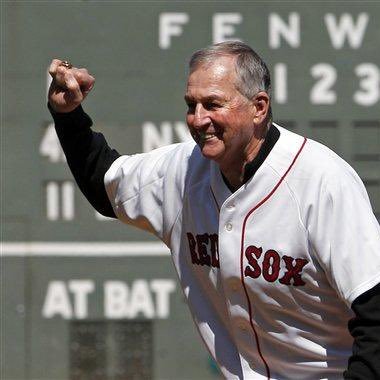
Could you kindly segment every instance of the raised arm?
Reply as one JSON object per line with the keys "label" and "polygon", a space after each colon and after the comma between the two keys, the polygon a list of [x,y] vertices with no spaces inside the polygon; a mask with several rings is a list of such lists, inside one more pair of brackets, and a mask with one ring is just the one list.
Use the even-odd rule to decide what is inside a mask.
{"label": "raised arm", "polygon": [[110,148],[102,134],[91,130],[92,122],[89,116],[83,111],[81,104],[93,87],[95,80],[86,69],[71,67],[60,60],[54,59],[50,65],[49,72],[53,79],[49,90],[48,101],[48,107],[53,117],[57,134],[67,159],[68,164],[79,187],[88,200],[97,211],[106,216],[115,217],[115,215],[105,190],[104,181],[104,176],[111,165],[120,155],[117,151]]}

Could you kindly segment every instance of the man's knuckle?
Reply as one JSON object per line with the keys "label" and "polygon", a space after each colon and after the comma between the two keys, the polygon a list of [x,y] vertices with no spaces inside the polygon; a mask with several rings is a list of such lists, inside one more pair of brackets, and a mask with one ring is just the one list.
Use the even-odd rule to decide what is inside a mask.
{"label": "man's knuckle", "polygon": [[79,89],[79,85],[75,82],[74,81],[70,81],[69,83],[68,81],[68,88],[72,91],[77,91]]}

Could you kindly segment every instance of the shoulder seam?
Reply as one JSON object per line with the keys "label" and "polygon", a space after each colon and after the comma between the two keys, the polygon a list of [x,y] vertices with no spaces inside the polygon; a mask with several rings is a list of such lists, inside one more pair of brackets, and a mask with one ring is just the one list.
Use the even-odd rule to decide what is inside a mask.
{"label": "shoulder seam", "polygon": [[[308,232],[305,226],[305,224],[303,220],[302,219],[302,215],[300,206],[300,202],[298,200],[287,179],[285,177],[284,181],[284,185],[285,184],[290,194],[296,205],[298,213],[300,223],[306,234],[308,234]],[[266,163],[278,177],[279,178],[281,178],[282,177],[280,173],[271,165],[268,163]]]}

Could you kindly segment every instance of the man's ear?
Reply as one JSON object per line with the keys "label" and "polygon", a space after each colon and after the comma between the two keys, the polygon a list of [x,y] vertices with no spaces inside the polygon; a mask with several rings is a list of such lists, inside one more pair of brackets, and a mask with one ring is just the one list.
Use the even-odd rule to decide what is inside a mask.
{"label": "man's ear", "polygon": [[255,108],[255,113],[254,120],[255,124],[259,125],[264,122],[267,117],[269,111],[270,105],[270,100],[269,96],[266,92],[262,91],[258,92],[252,100],[253,104]]}

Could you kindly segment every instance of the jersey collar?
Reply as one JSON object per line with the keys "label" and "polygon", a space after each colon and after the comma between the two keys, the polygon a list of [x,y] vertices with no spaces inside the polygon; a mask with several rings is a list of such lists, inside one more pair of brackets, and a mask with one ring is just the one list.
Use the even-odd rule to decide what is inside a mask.
{"label": "jersey collar", "polygon": [[[245,165],[243,179],[244,184],[250,180],[254,175],[265,160],[280,137],[280,133],[278,129],[272,124],[268,131],[264,141],[256,157],[251,161]],[[223,174],[221,173],[225,184],[230,190],[232,193],[237,190],[233,188]]]}

